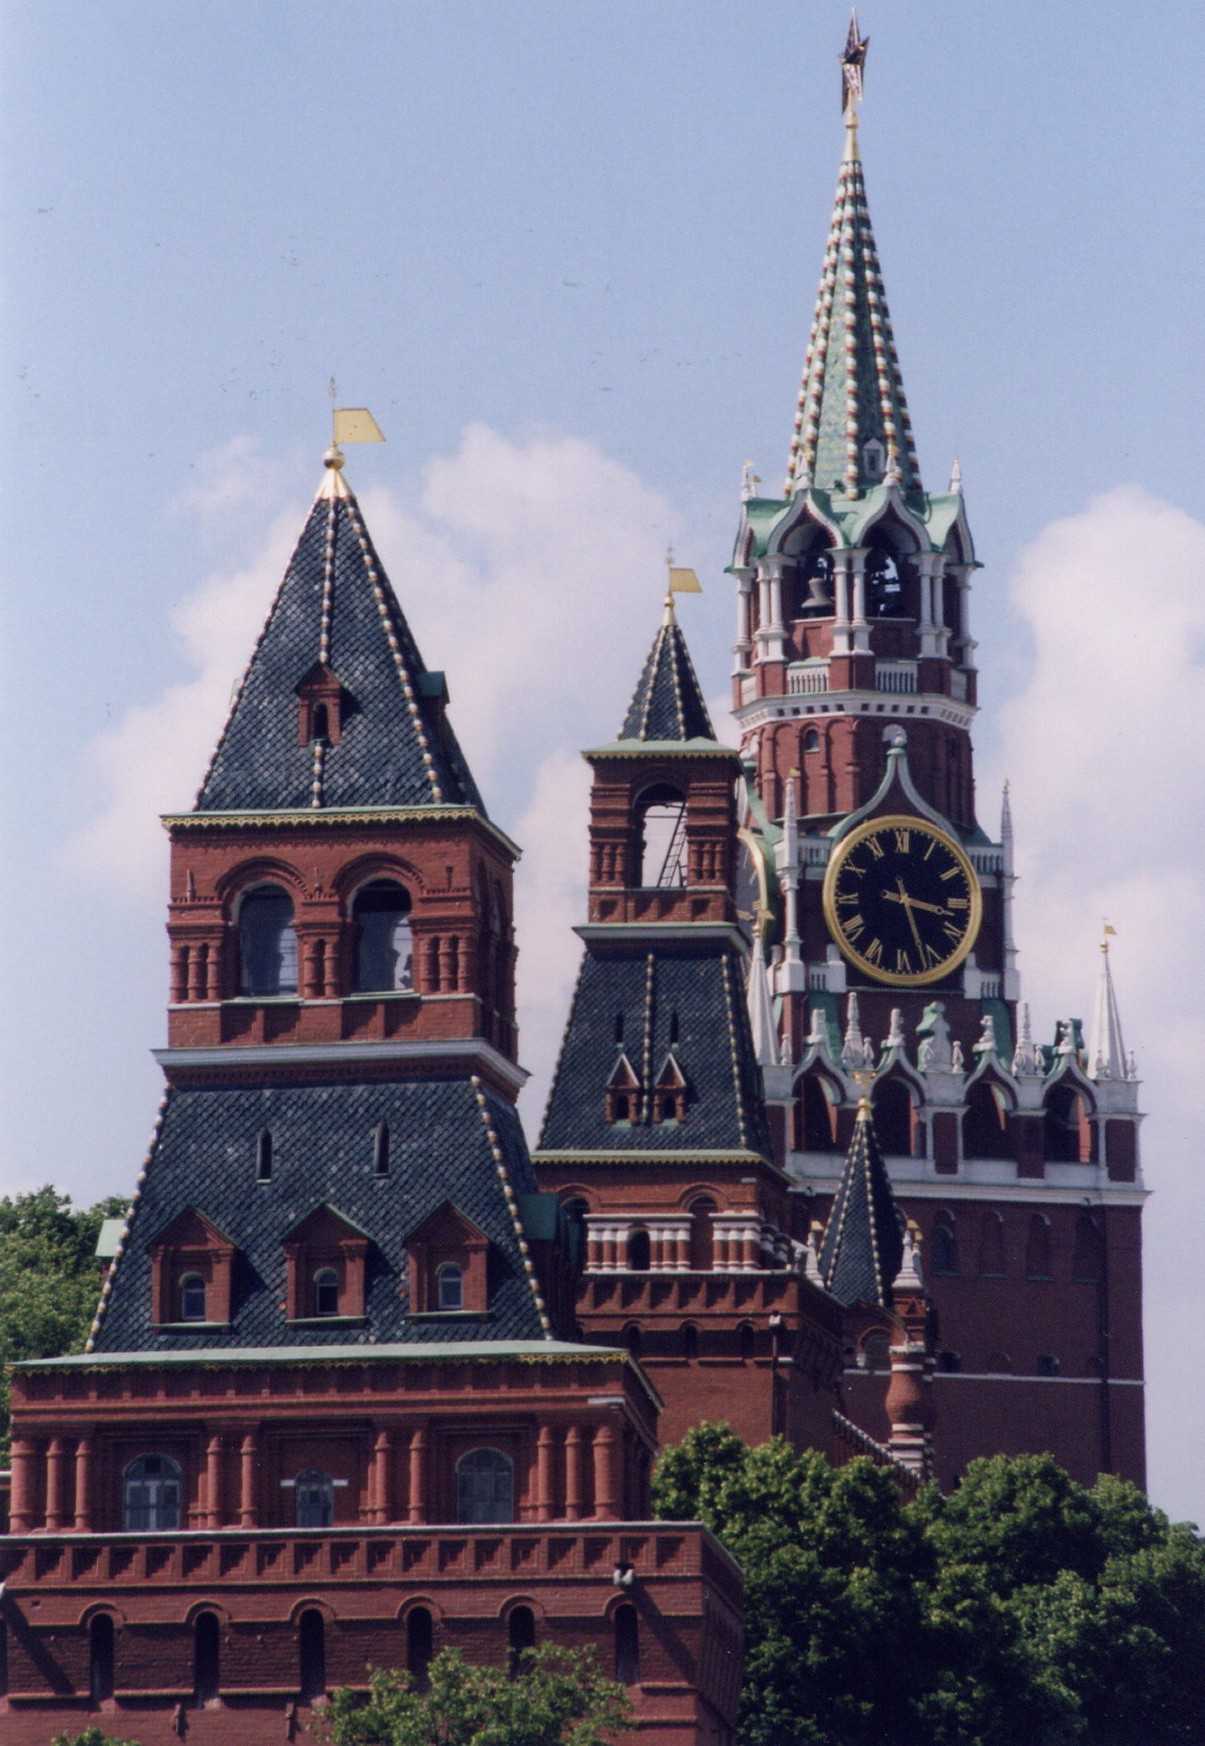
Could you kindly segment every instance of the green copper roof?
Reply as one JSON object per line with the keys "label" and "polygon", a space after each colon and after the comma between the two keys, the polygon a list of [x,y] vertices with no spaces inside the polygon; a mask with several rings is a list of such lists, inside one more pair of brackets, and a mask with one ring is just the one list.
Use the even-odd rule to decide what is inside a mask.
{"label": "green copper roof", "polygon": [[885,479],[894,479],[909,496],[920,492],[922,483],[867,203],[855,126],[847,121],[847,146],[840,170],[828,241],[798,399],[784,495],[788,498],[813,483],[821,490],[852,496]]}

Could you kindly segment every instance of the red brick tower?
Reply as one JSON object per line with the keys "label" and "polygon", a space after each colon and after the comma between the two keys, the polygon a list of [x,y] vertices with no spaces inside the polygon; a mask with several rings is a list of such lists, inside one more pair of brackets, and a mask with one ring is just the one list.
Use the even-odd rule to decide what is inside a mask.
{"label": "red brick tower", "polygon": [[[779,1165],[821,1219],[835,1188],[865,1074],[896,1197],[919,1231],[939,1325],[937,1465],[947,1484],[973,1454],[1048,1448],[1078,1477],[1110,1469],[1141,1481],[1144,1472],[1137,1076],[1124,1052],[1106,953],[1095,1033],[1086,1048],[1078,1020],[1064,1020],[1050,1046],[1035,1045],[1021,991],[1012,926],[1013,840],[1007,793],[995,841],[976,822],[970,732],[977,700],[969,606],[976,558],[956,462],[946,494],[924,490],[865,195],[856,121],[859,90],[847,89],[845,147],[781,499],[760,497],[748,472],[732,568],[739,593],[733,700],[749,788],[741,898],[753,918],[773,996],[772,1033],[760,1050]],[[876,1438],[886,1435],[882,1350],[850,1353],[846,1389],[852,1415]]]}
{"label": "red brick tower", "polygon": [[789,1182],[774,1159],[746,993],[748,953],[735,908],[737,754],[716,741],[670,598],[618,740],[585,753],[593,772],[590,824],[589,921],[577,930],[586,947],[535,1160],[542,1185],[555,1193],[583,1230],[586,1259],[576,1309],[583,1337],[624,1341],[665,1399],[661,1436],[674,1441],[701,1418],[726,1418],[752,1442],[782,1430],[800,1441],[830,1446],[841,1347],[842,1307],[802,1271],[803,1244],[792,1235]]}
{"label": "red brick tower", "polygon": [[659,1400],[631,1353],[573,1341],[573,1234],[552,1196],[539,1194],[517,1117],[511,883],[516,848],[490,820],[449,726],[444,676],[425,669],[334,451],[192,811],[166,820],[171,837],[169,1046],[158,1053],[168,1086],[127,1218],[118,1231],[86,1355],[21,1365],[14,1380],[11,1534],[0,1540],[0,1731],[11,1746],[35,1746],[97,1711],[148,1746],[262,1744],[305,1736],[329,1686],[364,1684],[368,1664],[408,1664],[419,1676],[441,1642],[498,1662],[535,1640],[591,1643],[632,1690],[642,1740],[676,1746],[729,1739],[740,1677],[740,1575],[702,1528],[646,1521]]}

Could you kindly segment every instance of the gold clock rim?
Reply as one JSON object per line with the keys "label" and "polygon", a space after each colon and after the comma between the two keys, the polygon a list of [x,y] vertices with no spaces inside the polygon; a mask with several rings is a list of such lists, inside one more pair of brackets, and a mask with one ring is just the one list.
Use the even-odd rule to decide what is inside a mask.
{"label": "gold clock rim", "polygon": [[[873,980],[895,987],[920,987],[939,981],[959,968],[975,945],[982,920],[982,889],[973,865],[961,844],[939,827],[915,815],[891,814],[866,820],[835,845],[826,870],[822,893],[823,914],[830,934],[845,958]],[[842,866],[849,853],[869,835],[894,827],[906,827],[927,835],[942,843],[961,865],[967,877],[971,903],[971,912],[963,942],[937,967],[912,975],[876,969],[843,938],[836,916],[835,887]]]}

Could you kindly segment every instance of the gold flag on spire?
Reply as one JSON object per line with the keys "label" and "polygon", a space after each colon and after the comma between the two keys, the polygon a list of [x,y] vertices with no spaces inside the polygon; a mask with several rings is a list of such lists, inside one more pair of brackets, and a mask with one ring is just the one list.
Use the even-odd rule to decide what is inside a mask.
{"label": "gold flag on spire", "polygon": [[333,408],[333,442],[339,446],[348,443],[378,443],[386,440],[371,412],[366,408]]}
{"label": "gold flag on spire", "polygon": [[696,572],[691,568],[675,566],[671,564],[668,568],[668,589],[669,593],[702,593],[702,586]]}

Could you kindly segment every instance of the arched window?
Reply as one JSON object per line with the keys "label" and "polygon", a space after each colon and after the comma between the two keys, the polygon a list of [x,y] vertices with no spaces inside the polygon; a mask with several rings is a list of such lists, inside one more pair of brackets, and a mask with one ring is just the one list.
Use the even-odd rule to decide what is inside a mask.
{"label": "arched window", "polygon": [[321,1268],[315,1274],[313,1280],[313,1314],[318,1317],[339,1315],[339,1284],[337,1271],[331,1268]]}
{"label": "arched window", "polygon": [[184,1321],[194,1321],[203,1322],[206,1318],[206,1286],[202,1276],[195,1274],[188,1274],[181,1279],[179,1289],[179,1320]]}
{"label": "arched window", "polygon": [[330,1475],[315,1469],[307,1469],[298,1476],[295,1485],[297,1527],[308,1528],[330,1527],[334,1520],[334,1486]]}
{"label": "arched window", "polygon": [[328,706],[324,704],[317,704],[313,709],[311,739],[325,742],[329,740],[329,721]]}
{"label": "arched window", "polygon": [[887,1155],[910,1157],[913,1153],[913,1104],[907,1087],[900,1079],[888,1078],[876,1085],[873,1094],[873,1117],[875,1130],[882,1152]]}
{"label": "arched window", "polygon": [[1003,1217],[997,1212],[988,1210],[983,1213],[980,1231],[978,1270],[981,1276],[1005,1276],[1006,1266]]}
{"label": "arched window", "polygon": [[1037,1359],[1037,1375],[1044,1377],[1055,1377],[1060,1373],[1061,1367],[1060,1361],[1056,1354],[1048,1353],[1040,1353]]}
{"label": "arched window", "polygon": [[705,1196],[693,1201],[690,1207],[690,1267],[692,1272],[711,1272],[714,1265],[714,1244],[712,1216],[716,1210],[715,1202]]}
{"label": "arched window", "polygon": [[1100,1231],[1096,1221],[1085,1211],[1078,1218],[1075,1231],[1072,1266],[1072,1279],[1084,1282],[1098,1282],[1102,1276],[1103,1266],[1103,1249]]}
{"label": "arched window", "polygon": [[688,1323],[683,1325],[681,1332],[682,1348],[683,1356],[689,1361],[697,1360],[699,1348],[699,1337],[697,1328],[694,1324]]}
{"label": "arched window", "polygon": [[425,1607],[416,1607],[407,1615],[406,1624],[407,1656],[406,1665],[417,1689],[426,1690],[429,1683],[429,1668],[434,1652],[433,1640],[434,1636],[432,1614]]}
{"label": "arched window", "polygon": [[963,1118],[963,1153],[966,1158],[1008,1160],[1014,1156],[1007,1125],[1007,1105],[1000,1089],[980,1080],[969,1089],[967,1110]]}
{"label": "arched window", "polygon": [[272,1179],[274,1146],[271,1132],[263,1129],[257,1137],[256,1146],[256,1166],[257,1182],[268,1182]]}
{"label": "arched window", "polygon": [[642,1351],[642,1331],[639,1325],[635,1323],[629,1323],[624,1327],[622,1337],[625,1348],[632,1357],[640,1359]]}
{"label": "arched window", "polygon": [[454,1263],[444,1263],[438,1267],[436,1276],[437,1282],[437,1306],[439,1310],[451,1311],[460,1310],[464,1307],[463,1286],[463,1275],[461,1267]]}
{"label": "arched window", "polygon": [[660,784],[647,789],[638,802],[635,814],[638,853],[635,859],[640,869],[640,887],[680,887],[686,884],[685,796],[670,785]]}
{"label": "arched window", "polygon": [[1092,1134],[1086,1099],[1070,1085],[1055,1085],[1046,1097],[1043,1130],[1045,1156],[1049,1162],[1091,1162]]}
{"label": "arched window", "polygon": [[410,898],[404,887],[392,880],[376,880],[365,886],[356,896],[353,906],[355,953],[355,987],[358,992],[385,992],[407,990],[413,988],[413,939],[409,918]]}
{"label": "arched window", "polygon": [[619,1683],[630,1686],[638,1683],[640,1678],[639,1621],[636,1608],[629,1603],[618,1607],[614,1616],[615,1655],[615,1678]]}
{"label": "arched window", "polygon": [[390,1169],[390,1131],[386,1121],[382,1121],[373,1129],[373,1160],[374,1174],[379,1177],[388,1176]]}
{"label": "arched window", "polygon": [[738,1344],[739,1356],[742,1364],[753,1360],[755,1349],[755,1331],[751,1323],[745,1322],[738,1327]]}
{"label": "arched window", "polygon": [[933,1264],[936,1273],[952,1275],[960,1271],[957,1237],[953,1214],[942,1212],[933,1228],[932,1241]]}
{"label": "arched window", "polygon": [[525,1671],[524,1653],[535,1648],[536,1639],[535,1615],[530,1607],[519,1606],[512,1609],[508,1622],[509,1656],[509,1671],[511,1679],[517,1677]]}
{"label": "arched window", "polygon": [[882,1372],[890,1369],[890,1339],[886,1332],[876,1330],[870,1333],[863,1339],[859,1355],[862,1367],[873,1372]]}
{"label": "arched window", "polygon": [[799,1114],[802,1127],[802,1148],[807,1151],[830,1152],[838,1150],[837,1131],[837,1106],[829,1085],[821,1073],[809,1072],[799,1082]]}
{"label": "arched window", "polygon": [[865,609],[867,618],[900,617],[914,619],[919,617],[919,592],[914,560],[903,549],[911,543],[908,535],[899,527],[889,528],[881,522],[872,529],[867,541],[868,549],[865,565]]}
{"label": "arched window", "polygon": [[324,1695],[326,1690],[325,1643],[325,1621],[321,1612],[311,1607],[301,1614],[298,1630],[299,1694],[303,1701],[311,1701]]}
{"label": "arched window", "polygon": [[650,1240],[648,1231],[638,1227],[629,1234],[627,1245],[627,1265],[630,1270],[639,1272],[648,1271],[650,1267]]}
{"label": "arched window", "polygon": [[463,1456],[457,1465],[457,1521],[464,1523],[484,1523],[511,1522],[514,1518],[514,1487],[513,1464],[507,1456],[494,1449],[477,1449]]}
{"label": "arched window", "polygon": [[293,921],[293,904],[287,893],[279,887],[270,885],[253,890],[244,898],[239,913],[240,991],[243,995],[266,997],[297,994],[297,944]]}
{"label": "arched window", "polygon": [[949,1349],[943,1349],[938,1353],[937,1362],[937,1368],[939,1372],[947,1374],[956,1374],[960,1372],[962,1367],[961,1355],[957,1352]]}
{"label": "arched window", "polygon": [[1051,1236],[1049,1221],[1042,1214],[1034,1214],[1030,1217],[1026,1249],[1026,1278],[1047,1280],[1052,1277]]}
{"label": "arched window", "polygon": [[123,1528],[128,1532],[177,1530],[181,1525],[181,1505],[182,1489],[181,1470],[175,1461],[162,1456],[146,1455],[129,1464],[125,1470],[123,1485]]}
{"label": "arched window", "polygon": [[806,753],[819,751],[821,742],[819,732],[814,728],[809,728],[803,736],[803,751]]}
{"label": "arched window", "polygon": [[216,1701],[220,1694],[220,1629],[218,1617],[210,1612],[203,1612],[197,1617],[194,1627],[194,1700],[200,1706]]}
{"label": "arched window", "polygon": [[114,1622],[110,1615],[102,1613],[94,1616],[89,1627],[89,1675],[90,1697],[94,1706],[112,1698],[114,1690],[115,1640]]}

